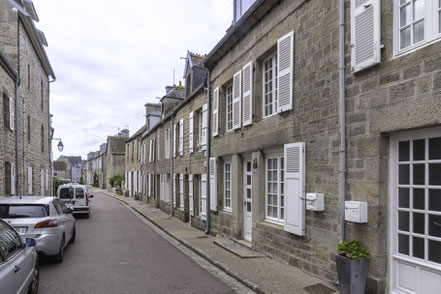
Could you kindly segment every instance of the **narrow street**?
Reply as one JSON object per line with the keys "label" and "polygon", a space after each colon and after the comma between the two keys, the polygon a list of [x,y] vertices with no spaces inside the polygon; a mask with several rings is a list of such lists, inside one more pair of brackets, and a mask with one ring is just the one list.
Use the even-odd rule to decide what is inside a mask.
{"label": "narrow street", "polygon": [[213,276],[195,262],[162,237],[119,202],[96,191],[91,202],[91,215],[89,219],[83,218],[77,218],[76,223],[77,233],[76,242],[67,247],[64,260],[60,265],[44,259],[41,261],[40,294],[57,293],[235,293],[231,288]]}

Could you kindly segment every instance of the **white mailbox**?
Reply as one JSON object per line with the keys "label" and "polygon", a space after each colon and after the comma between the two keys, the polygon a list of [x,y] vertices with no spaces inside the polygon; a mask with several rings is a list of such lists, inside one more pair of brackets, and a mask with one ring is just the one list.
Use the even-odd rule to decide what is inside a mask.
{"label": "white mailbox", "polygon": [[324,194],[322,193],[307,193],[306,196],[306,208],[307,210],[316,211],[324,211]]}
{"label": "white mailbox", "polygon": [[367,202],[355,201],[345,201],[345,220],[348,221],[358,223],[367,223]]}

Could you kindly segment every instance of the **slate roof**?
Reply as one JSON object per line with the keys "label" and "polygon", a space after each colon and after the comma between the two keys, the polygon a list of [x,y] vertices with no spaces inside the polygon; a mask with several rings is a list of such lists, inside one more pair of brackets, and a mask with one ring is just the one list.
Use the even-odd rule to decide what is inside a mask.
{"label": "slate roof", "polygon": [[172,98],[183,99],[185,95],[185,90],[184,92],[185,87],[174,87],[173,90],[172,90],[164,96],[162,97],[165,98]]}
{"label": "slate roof", "polygon": [[133,140],[142,134],[147,129],[147,125],[146,124],[144,125],[133,134],[130,138],[125,141],[128,142],[129,142]]}
{"label": "slate roof", "polygon": [[71,165],[75,165],[80,164],[82,163],[82,159],[81,156],[61,156],[54,162],[58,161],[62,161],[70,164]]}

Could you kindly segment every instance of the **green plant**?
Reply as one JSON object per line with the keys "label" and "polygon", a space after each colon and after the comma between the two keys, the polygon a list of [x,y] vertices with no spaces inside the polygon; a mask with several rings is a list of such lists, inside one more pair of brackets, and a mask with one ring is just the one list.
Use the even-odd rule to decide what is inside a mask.
{"label": "green plant", "polygon": [[365,249],[360,247],[360,241],[358,240],[354,240],[350,241],[345,241],[341,243],[338,244],[337,249],[337,250],[339,254],[347,257],[347,258],[360,260],[362,257],[369,258],[370,258],[369,252]]}
{"label": "green plant", "polygon": [[80,184],[84,185],[84,179],[82,175],[81,174],[79,181]]}
{"label": "green plant", "polygon": [[122,175],[118,174],[118,175],[113,176],[109,178],[109,184],[113,187],[120,187],[122,182],[124,179],[124,175]]}
{"label": "green plant", "polygon": [[59,186],[64,184],[64,182],[57,178],[55,178],[53,179],[54,185],[54,194],[56,194]]}
{"label": "green plant", "polygon": [[99,185],[98,176],[96,172],[94,172],[93,175],[93,186],[95,187],[99,187]]}

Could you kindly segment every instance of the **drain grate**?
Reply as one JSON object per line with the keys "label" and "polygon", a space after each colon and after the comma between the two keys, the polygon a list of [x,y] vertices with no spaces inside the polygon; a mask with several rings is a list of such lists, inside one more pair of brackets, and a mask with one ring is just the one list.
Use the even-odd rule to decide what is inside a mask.
{"label": "drain grate", "polygon": [[327,294],[334,293],[337,291],[335,290],[330,288],[320,283],[314,285],[308,286],[304,288],[308,293],[315,294]]}

